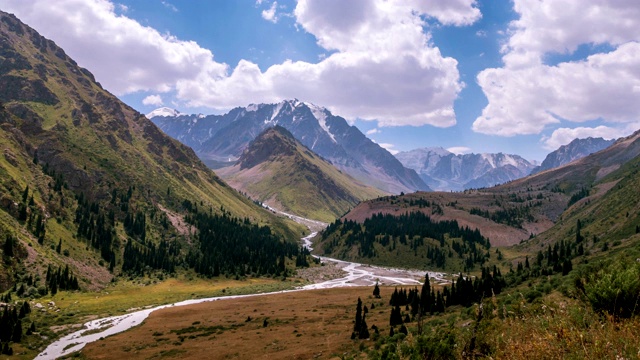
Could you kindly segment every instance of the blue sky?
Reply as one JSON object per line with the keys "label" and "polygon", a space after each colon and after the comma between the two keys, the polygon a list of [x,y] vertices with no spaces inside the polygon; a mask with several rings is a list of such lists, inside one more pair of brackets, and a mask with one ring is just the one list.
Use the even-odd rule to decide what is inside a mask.
{"label": "blue sky", "polygon": [[611,139],[629,134],[640,127],[640,3],[633,0],[397,0],[233,0],[117,0],[3,0],[0,9],[12,12],[43,35],[56,41],[82,66],[91,70],[104,87],[144,114],[160,106],[173,107],[184,113],[223,113],[236,106],[295,98],[329,108],[336,115],[343,116],[392,152],[437,145],[458,152],[506,152],[541,161],[547,153],[577,137],[600,136]]}

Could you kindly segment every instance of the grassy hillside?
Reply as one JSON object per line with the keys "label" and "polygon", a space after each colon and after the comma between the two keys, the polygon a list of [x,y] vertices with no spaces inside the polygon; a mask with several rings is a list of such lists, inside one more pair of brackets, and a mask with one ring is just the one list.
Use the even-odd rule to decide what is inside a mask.
{"label": "grassy hillside", "polygon": [[8,238],[16,239],[4,249],[5,260],[0,267],[0,291],[33,277],[32,287],[45,286],[44,273],[48,266],[69,266],[83,289],[101,288],[119,273],[125,259],[125,244],[133,243],[136,251],[148,257],[160,251],[158,246],[170,246],[171,257],[177,259],[186,255],[197,234],[197,214],[207,213],[240,224],[269,225],[279,237],[294,242],[304,228],[264,210],[231,188],[199,161],[192,150],[167,137],[143,116],[100,87],[89,71],[81,68],[51,41],[42,37],[12,15],[0,13],[0,141],[0,242],[7,243]]}
{"label": "grassy hillside", "polygon": [[382,191],[362,184],[348,175],[343,173],[301,144],[284,128],[277,126],[265,131],[252,142],[242,156],[237,164],[229,168],[221,169],[217,172],[235,188],[246,193],[253,198],[286,211],[305,217],[323,221],[331,221],[342,215],[361,201],[383,195]]}

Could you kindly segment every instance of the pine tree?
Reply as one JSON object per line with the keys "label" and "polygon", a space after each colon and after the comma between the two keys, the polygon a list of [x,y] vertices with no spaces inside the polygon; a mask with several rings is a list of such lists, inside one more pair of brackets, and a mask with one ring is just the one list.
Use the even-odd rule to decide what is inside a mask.
{"label": "pine tree", "polygon": [[22,324],[21,320],[18,319],[15,324],[13,329],[12,340],[14,343],[18,343],[21,342],[22,336]]}
{"label": "pine tree", "polygon": [[368,327],[366,321],[366,316],[363,316],[360,326],[359,333],[359,338],[362,339],[368,339],[370,336],[368,329]]}
{"label": "pine tree", "polygon": [[429,276],[428,272],[425,276],[425,281],[422,287],[420,295],[420,313],[425,314],[430,310],[432,302],[431,294],[431,290]]}
{"label": "pine tree", "polygon": [[399,332],[405,335],[408,335],[408,330],[404,324],[400,326]]}
{"label": "pine tree", "polygon": [[26,333],[26,335],[31,335],[36,331],[35,322],[32,322]]}
{"label": "pine tree", "polygon": [[357,303],[355,319],[354,330],[355,332],[359,332],[361,327],[362,317],[362,302],[360,298],[358,298],[358,302]]}
{"label": "pine tree", "polygon": [[373,296],[376,298],[380,298],[380,290],[378,284],[377,280],[373,291]]}
{"label": "pine tree", "polygon": [[5,243],[3,247],[3,251],[5,256],[12,257],[14,254],[14,250],[15,240],[12,235],[7,234],[6,237]]}

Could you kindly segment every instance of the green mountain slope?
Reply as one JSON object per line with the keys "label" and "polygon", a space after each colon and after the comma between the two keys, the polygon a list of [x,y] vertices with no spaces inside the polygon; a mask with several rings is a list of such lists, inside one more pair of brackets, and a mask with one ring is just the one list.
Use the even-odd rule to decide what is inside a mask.
{"label": "green mountain slope", "polygon": [[[252,225],[269,225],[280,238],[295,241],[304,228],[264,210],[231,188],[200,162],[191,149],[168,137],[146,118],[103,89],[86,69],[82,69],[57,46],[9,14],[0,12],[0,186],[0,244],[15,238],[4,252],[5,260],[0,269],[0,291],[31,276],[37,276],[43,284],[47,265],[68,266],[78,276],[82,288],[100,287],[112,279],[134,255],[146,257],[143,262],[151,268],[168,268],[172,262],[180,263],[191,252],[190,265],[204,259],[192,257],[206,248],[196,249],[205,235],[199,233],[206,221],[222,221],[226,226],[249,229]],[[235,273],[241,269],[226,269]]]}
{"label": "green mountain slope", "polygon": [[[495,246],[502,246],[508,257],[498,263],[508,268],[510,263],[525,262],[527,255],[532,260],[539,251],[562,241],[570,242],[575,256],[581,244],[580,256],[602,253],[609,254],[613,244],[619,246],[628,243],[636,247],[636,231],[640,225],[640,198],[637,191],[639,178],[637,172],[640,150],[640,131],[626,138],[618,141],[610,147],[571,164],[492,188],[453,193],[418,193],[382,198],[363,202],[344,217],[342,223],[329,229],[331,233],[318,238],[317,251],[329,255],[375,263],[401,263],[409,260],[418,265],[447,270],[446,266],[435,266],[426,249],[417,248],[392,247],[393,251],[380,244],[385,235],[396,236],[397,240],[404,235],[415,236],[400,230],[393,233],[382,231],[372,238],[376,252],[363,251],[371,246],[364,242],[354,242],[354,233],[346,231],[344,223],[350,221],[362,224],[380,213],[398,217],[415,212],[427,215],[434,221],[455,221],[461,226],[476,229]],[[496,259],[491,253],[485,253],[486,259],[472,259],[478,264],[490,263]],[[588,240],[575,244],[578,220],[580,220],[581,236]],[[447,242],[440,250],[448,254],[455,254],[452,244]]]}
{"label": "green mountain slope", "polygon": [[218,171],[218,173],[235,188],[264,203],[304,217],[325,221],[331,221],[342,215],[361,201],[384,195],[383,191],[362,184],[348,175],[343,173],[299,142],[283,127],[277,126],[266,130],[253,141],[245,151],[236,165]]}

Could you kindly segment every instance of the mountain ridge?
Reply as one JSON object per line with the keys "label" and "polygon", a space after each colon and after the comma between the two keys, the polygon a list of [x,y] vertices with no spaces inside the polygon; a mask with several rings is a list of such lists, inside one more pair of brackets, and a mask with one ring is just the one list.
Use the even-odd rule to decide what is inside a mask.
{"label": "mountain ridge", "polygon": [[252,104],[246,107],[237,107],[222,115],[212,115],[201,117],[196,115],[166,116],[157,116],[152,119],[164,132],[193,148],[202,159],[213,168],[225,166],[238,159],[251,140],[268,127],[278,125],[285,127],[304,145],[359,181],[391,193],[429,189],[415,171],[406,168],[386,150],[373,142],[353,126],[349,126],[345,119],[334,115],[325,108],[295,99],[282,101],[275,104]]}
{"label": "mountain ridge", "polygon": [[499,153],[465,154],[454,154],[440,147],[427,147],[399,153],[395,155],[404,166],[414,169],[429,186],[439,191],[459,191],[467,189],[489,187],[526,176],[535,167],[532,163],[517,155]]}
{"label": "mountain ridge", "polygon": [[586,156],[604,149],[613,144],[616,140],[606,140],[602,138],[597,138],[589,137],[582,139],[574,139],[569,144],[560,146],[558,149],[548,154],[540,165],[532,170],[531,174],[535,174],[547,170],[561,166]]}

